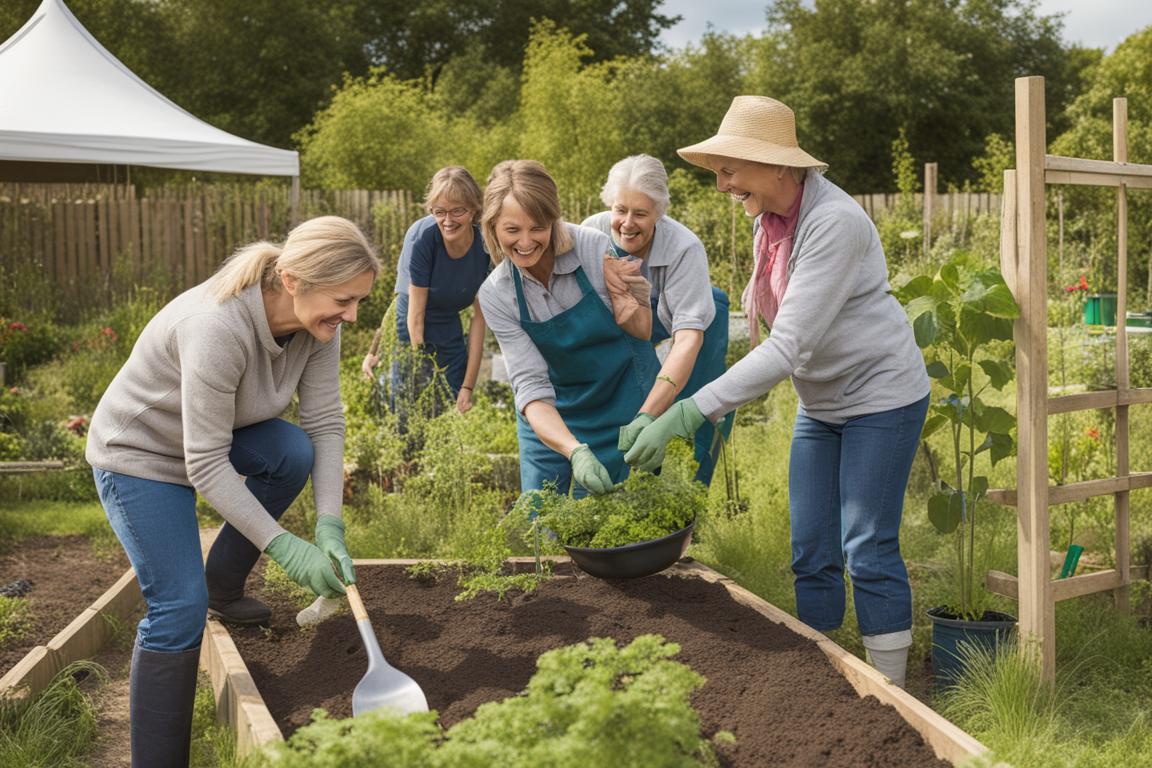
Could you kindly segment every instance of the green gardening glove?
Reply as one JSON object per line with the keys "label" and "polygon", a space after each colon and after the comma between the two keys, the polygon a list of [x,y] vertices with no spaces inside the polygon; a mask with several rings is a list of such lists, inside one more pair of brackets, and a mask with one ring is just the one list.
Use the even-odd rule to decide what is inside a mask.
{"label": "green gardening glove", "polygon": [[646,413],[639,413],[630,423],[620,428],[619,433],[618,446],[618,450],[622,452],[628,451],[632,446],[643,429],[654,421],[654,417]]}
{"label": "green gardening glove", "polygon": [[356,579],[353,564],[345,543],[345,526],[342,520],[332,515],[322,515],[318,517],[315,532],[315,542],[322,552],[329,557],[340,574],[345,584],[356,584]]}
{"label": "green gardening glove", "polygon": [[652,472],[662,465],[667,443],[674,437],[690,439],[705,421],[704,416],[690,397],[673,404],[668,410],[643,430],[624,457],[627,463],[641,470]]}
{"label": "green gardening glove", "polygon": [[573,479],[592,494],[602,494],[610,492],[614,486],[612,479],[605,467],[601,464],[587,444],[580,444],[572,453],[569,458],[572,468]]}
{"label": "green gardening glove", "polygon": [[334,598],[344,594],[345,590],[328,557],[316,546],[290,533],[286,532],[275,537],[266,548],[265,553],[285,570],[290,579],[323,597]]}

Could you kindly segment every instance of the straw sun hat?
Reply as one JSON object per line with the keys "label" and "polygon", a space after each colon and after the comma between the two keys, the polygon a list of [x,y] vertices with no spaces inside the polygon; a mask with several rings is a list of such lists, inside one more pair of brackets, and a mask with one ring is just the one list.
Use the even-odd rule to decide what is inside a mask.
{"label": "straw sun hat", "polygon": [[799,147],[796,137],[794,112],[788,107],[775,99],[762,96],[736,96],[726,113],[715,136],[696,144],[678,150],[679,155],[691,164],[711,169],[708,161],[710,156],[719,156],[768,164],[804,168],[827,169],[827,164],[814,158]]}

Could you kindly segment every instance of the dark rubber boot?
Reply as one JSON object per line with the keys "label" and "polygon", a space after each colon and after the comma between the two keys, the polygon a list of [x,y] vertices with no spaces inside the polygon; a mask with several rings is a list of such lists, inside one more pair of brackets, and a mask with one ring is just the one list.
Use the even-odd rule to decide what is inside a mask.
{"label": "dark rubber boot", "polygon": [[208,615],[226,622],[241,625],[267,625],[270,619],[271,612],[267,605],[252,597],[245,597],[245,584],[248,576],[260,555],[260,551],[230,525],[226,524],[219,533],[209,553],[205,567],[205,578],[208,594]]}
{"label": "dark rubber boot", "polygon": [[134,649],[130,675],[130,723],[132,768],[187,768],[189,761],[190,741],[200,649],[177,652],[161,652],[146,650],[137,645]]}
{"label": "dark rubber boot", "polygon": [[260,625],[267,626],[270,620],[271,610],[266,604],[252,597],[244,597],[228,602],[214,601],[210,595],[208,609],[208,615],[223,622],[238,625]]}

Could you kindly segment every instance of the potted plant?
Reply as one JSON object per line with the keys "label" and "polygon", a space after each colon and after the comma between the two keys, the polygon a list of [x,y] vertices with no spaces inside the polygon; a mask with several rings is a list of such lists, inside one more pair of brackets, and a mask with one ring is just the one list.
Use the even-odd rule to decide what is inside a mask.
{"label": "potted plant", "polygon": [[1001,390],[1013,379],[1011,364],[992,353],[990,341],[1010,341],[1018,308],[998,269],[975,266],[963,252],[956,253],[934,276],[920,275],[908,281],[894,293],[906,306],[918,344],[925,352],[928,375],[936,381],[936,392],[921,436],[924,441],[940,430],[948,430],[948,449],[938,464],[925,441],[925,449],[931,459],[934,488],[927,505],[929,520],[940,533],[954,538],[955,591],[950,601],[927,611],[933,623],[933,668],[938,685],[953,679],[961,666],[960,642],[989,648],[1008,637],[1017,619],[988,608],[989,596],[981,587],[976,568],[979,508],[988,491],[989,479],[975,470],[978,457],[987,452],[990,467],[1012,454],[1015,418],[1003,408],[989,404],[983,397],[991,390]]}
{"label": "potted plant", "polygon": [[577,499],[548,490],[540,492],[525,500],[525,508],[535,512],[538,527],[551,532],[576,564],[589,574],[603,578],[631,578],[653,574],[670,566],[682,556],[690,543],[695,521],[707,505],[707,495],[703,486],[690,480],[635,472],[611,493]]}

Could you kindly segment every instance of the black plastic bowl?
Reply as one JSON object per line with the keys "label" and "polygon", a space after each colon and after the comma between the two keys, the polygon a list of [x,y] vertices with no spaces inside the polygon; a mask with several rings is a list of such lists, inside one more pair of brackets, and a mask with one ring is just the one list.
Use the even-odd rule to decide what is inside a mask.
{"label": "black plastic bowl", "polygon": [[573,561],[583,570],[592,576],[615,579],[636,578],[655,574],[669,567],[682,557],[690,543],[694,526],[694,522],[679,531],[660,538],[613,548],[590,548],[563,546]]}

